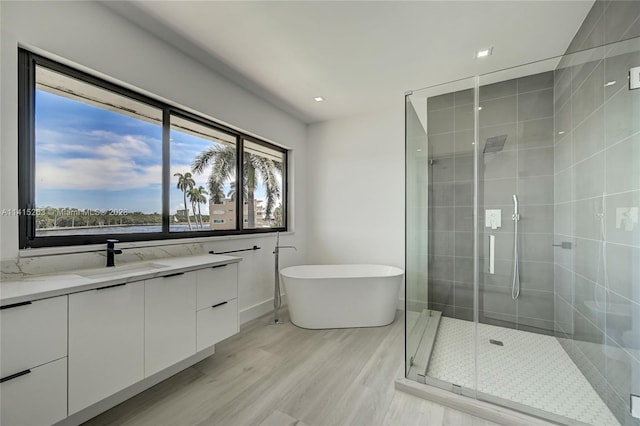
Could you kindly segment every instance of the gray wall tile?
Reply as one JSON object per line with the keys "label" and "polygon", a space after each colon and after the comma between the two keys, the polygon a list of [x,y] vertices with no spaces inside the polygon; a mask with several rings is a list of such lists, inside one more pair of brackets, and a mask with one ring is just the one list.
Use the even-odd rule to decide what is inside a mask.
{"label": "gray wall tile", "polygon": [[640,133],[607,149],[606,154],[606,188],[608,193],[615,193],[640,189],[640,165],[636,159],[640,158]]}
{"label": "gray wall tile", "polygon": [[429,154],[430,158],[436,158],[450,156],[454,153],[454,134],[450,132],[451,133],[442,133],[428,136],[428,146]]}
{"label": "gray wall tile", "polygon": [[454,106],[454,95],[455,94],[451,93],[441,95],[429,97],[427,100],[427,111],[430,113],[438,109],[451,108]]}
{"label": "gray wall tile", "polygon": [[460,181],[472,181],[474,174],[474,168],[473,155],[464,155],[456,154],[455,159],[455,180]]}
{"label": "gray wall tile", "polygon": [[454,116],[455,123],[454,127],[455,131],[457,131],[473,129],[474,125],[474,110],[472,104],[455,106],[455,118]]}
{"label": "gray wall tile", "polygon": [[440,232],[436,231],[429,231],[429,254],[440,256],[454,256],[454,243],[453,239],[454,233],[449,231]]}
{"label": "gray wall tile", "polygon": [[432,202],[436,205],[441,207],[452,206],[454,205],[454,182],[445,182],[441,183],[434,183],[429,186],[432,187]]}
{"label": "gray wall tile", "polygon": [[572,120],[574,125],[578,125],[602,104],[604,93],[604,88],[603,84],[604,76],[604,62],[600,61],[593,71],[588,75],[584,81],[576,90],[573,95],[572,102]]}
{"label": "gray wall tile", "polygon": [[554,150],[553,146],[548,148],[543,148],[527,149],[518,151],[518,176],[523,177],[550,175],[554,175],[554,159],[553,161]]}
{"label": "gray wall tile", "polygon": [[446,281],[433,279],[429,281],[429,299],[432,303],[448,305],[454,306],[454,283],[450,281]]}
{"label": "gray wall tile", "polygon": [[515,95],[518,89],[517,84],[518,83],[517,79],[508,80],[500,82],[487,85],[482,85],[479,89],[479,98],[480,102],[492,99]]}
{"label": "gray wall tile", "polygon": [[[517,192],[521,205],[533,204],[553,204],[554,200],[554,176],[539,176],[537,177],[520,177],[518,181],[518,190]],[[512,199],[509,195],[509,202],[512,203]]]}
{"label": "gray wall tile", "polygon": [[433,159],[433,163],[429,165],[429,167],[431,174],[431,182],[435,183],[438,182],[450,182],[454,180],[454,164],[455,166],[454,156],[450,156],[448,157],[444,157]]}
{"label": "gray wall tile", "polygon": [[553,234],[522,234],[520,237],[520,253],[522,261],[530,261],[553,262],[553,247],[554,239]]}
{"label": "gray wall tile", "polygon": [[554,87],[554,71],[549,71],[524,77],[517,79],[518,89],[519,94],[531,91],[545,89]]}
{"label": "gray wall tile", "polygon": [[482,179],[516,178],[518,167],[518,152],[514,151],[501,151],[499,152],[491,152],[483,154],[480,154],[479,163],[479,178]]}
{"label": "gray wall tile", "polygon": [[607,240],[614,243],[630,245],[640,247],[640,191],[633,191],[615,195],[610,195],[606,197],[606,234]]}
{"label": "gray wall tile", "polygon": [[507,123],[516,122],[517,120],[517,96],[510,96],[491,100],[481,101],[479,106],[483,108],[479,112],[479,126],[484,127]]}
{"label": "gray wall tile", "polygon": [[440,231],[453,231],[454,227],[454,208],[450,207],[430,207],[429,212],[431,220],[429,220],[429,229]]}
{"label": "gray wall tile", "polygon": [[554,145],[554,137],[553,133],[554,129],[554,122],[553,118],[544,118],[540,119],[522,122],[521,121],[517,123],[518,148],[524,148],[548,147]]}
{"label": "gray wall tile", "polygon": [[578,200],[602,195],[604,188],[604,153],[602,152],[584,161],[576,164],[574,168],[574,189],[575,199]]}
{"label": "gray wall tile", "polygon": [[640,120],[638,120],[638,111],[640,111],[640,90],[635,90],[631,91],[623,88],[612,97],[605,105],[605,134],[606,142],[609,146],[634,134],[640,131]]}
{"label": "gray wall tile", "polygon": [[454,129],[454,109],[452,108],[430,111],[429,111],[427,115],[427,134],[429,135],[441,133],[452,132]]}
{"label": "gray wall tile", "polygon": [[604,33],[605,43],[610,43],[619,41],[628,38],[635,36],[633,33],[627,35],[627,31],[632,26],[640,15],[640,2],[636,1],[621,1],[615,3],[620,3],[606,9],[604,15],[605,29]]}
{"label": "gray wall tile", "polygon": [[554,172],[558,173],[566,169],[571,166],[572,162],[572,145],[571,138],[565,138],[560,142],[555,145],[554,152]]}
{"label": "gray wall tile", "polygon": [[[523,261],[520,265],[520,281],[522,289],[545,291],[553,293],[554,291],[554,264],[550,262],[529,262]],[[550,304],[554,304],[552,300]],[[554,320],[552,316],[550,320]]]}
{"label": "gray wall tile", "polygon": [[573,163],[578,162],[583,160],[602,150],[605,146],[604,139],[604,108],[600,107],[577,127],[573,131],[573,135],[572,139],[573,145]]}
{"label": "gray wall tile", "polygon": [[518,94],[518,112],[517,117],[518,121],[524,121],[538,119],[553,116],[553,88],[546,89],[522,94]]}
{"label": "gray wall tile", "polygon": [[638,286],[640,282],[640,249],[636,247],[627,246],[611,243],[607,244],[607,267],[610,288],[622,296],[640,303],[639,297]]}
{"label": "gray wall tile", "polygon": [[459,91],[454,93],[455,104],[458,105],[473,104],[474,102],[474,89],[466,89],[468,90]]}
{"label": "gray wall tile", "polygon": [[489,312],[505,314],[513,316],[515,321],[517,303],[511,297],[511,288],[500,287],[485,285],[481,287],[479,302],[481,309],[485,312],[485,316]]}
{"label": "gray wall tile", "polygon": [[453,272],[454,258],[451,256],[433,256],[429,263],[429,281],[435,280],[438,281],[453,281]]}

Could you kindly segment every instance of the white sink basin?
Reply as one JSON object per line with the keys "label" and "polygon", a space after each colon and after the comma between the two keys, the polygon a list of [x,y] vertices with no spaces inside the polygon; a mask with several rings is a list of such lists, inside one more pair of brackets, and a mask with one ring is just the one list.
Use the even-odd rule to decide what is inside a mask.
{"label": "white sink basin", "polygon": [[167,267],[167,265],[150,262],[144,262],[140,263],[136,263],[120,265],[117,265],[113,267],[107,267],[99,269],[84,271],[76,274],[87,278],[96,278],[134,274],[138,272],[144,272]]}

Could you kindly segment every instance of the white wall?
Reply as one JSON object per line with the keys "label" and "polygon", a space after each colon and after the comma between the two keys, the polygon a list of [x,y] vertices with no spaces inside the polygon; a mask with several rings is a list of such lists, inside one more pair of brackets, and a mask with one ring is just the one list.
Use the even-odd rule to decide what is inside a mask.
{"label": "white wall", "polygon": [[308,131],[308,159],[307,203],[309,244],[308,253],[310,263],[376,263],[404,267],[404,127],[403,98],[400,93],[397,105],[376,112],[310,125]]}
{"label": "white wall", "polygon": [[[0,6],[0,50],[1,54],[0,83],[0,209],[14,209],[18,207],[17,170],[17,49],[19,44],[73,64],[77,64],[127,86],[211,117],[285,146],[293,150],[292,188],[295,234],[283,237],[284,243],[298,246],[300,250],[283,257],[283,264],[304,263],[306,259],[305,207],[306,171],[306,125],[229,81],[99,4],[92,2],[15,2],[1,1]],[[185,245],[182,250],[173,246],[169,253],[181,253],[249,247],[256,244],[264,249],[247,255],[240,267],[240,310],[246,310],[255,305],[267,307],[273,291],[272,237],[256,237],[239,240],[213,240],[203,244]],[[44,265],[91,266],[102,261],[99,254],[69,254],[57,257],[21,259],[18,248],[18,217],[3,216],[0,220],[0,257],[4,270],[7,265],[44,273]],[[157,255],[158,250],[130,249],[140,257]]]}

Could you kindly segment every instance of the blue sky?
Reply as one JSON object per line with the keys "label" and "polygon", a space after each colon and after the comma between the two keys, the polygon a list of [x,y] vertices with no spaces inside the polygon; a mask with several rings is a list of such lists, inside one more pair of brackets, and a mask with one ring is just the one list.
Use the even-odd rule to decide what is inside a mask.
{"label": "blue sky", "polygon": [[[37,89],[36,96],[36,207],[72,207],[83,209],[124,209],[149,213],[161,213],[162,133],[161,126]],[[171,130],[171,169],[170,214],[183,207],[183,194],[176,188],[177,178],[172,174],[190,171],[191,162],[196,155],[211,146],[213,142],[184,133]],[[208,170],[201,175],[194,175],[196,186],[206,186]],[[264,196],[264,188],[257,188],[256,199]],[[208,214],[208,205],[201,205],[202,214]]]}

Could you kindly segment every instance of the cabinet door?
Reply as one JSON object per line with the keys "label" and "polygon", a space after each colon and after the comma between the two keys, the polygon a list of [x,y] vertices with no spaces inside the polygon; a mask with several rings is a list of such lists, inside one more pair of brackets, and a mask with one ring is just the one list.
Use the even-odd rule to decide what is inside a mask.
{"label": "cabinet door", "polygon": [[39,425],[48,425],[53,424],[67,417],[67,357],[22,372],[23,374],[5,381],[0,386],[0,423],[4,426]]}
{"label": "cabinet door", "polygon": [[47,299],[39,300],[24,304],[6,307],[0,311],[1,342],[0,346],[0,377],[5,377],[49,362],[67,356],[67,295]]}
{"label": "cabinet door", "polygon": [[158,278],[145,281],[145,376],[147,377],[194,354],[196,350],[196,272],[190,272],[181,274]]}
{"label": "cabinet door", "polygon": [[144,375],[144,282],[136,282],[77,293],[69,296],[69,416],[143,379]]}
{"label": "cabinet door", "polygon": [[237,277],[238,263],[231,263],[224,265],[220,265],[203,269],[197,271],[197,309],[200,310],[222,302],[231,300],[237,298],[237,287],[238,289]]}

